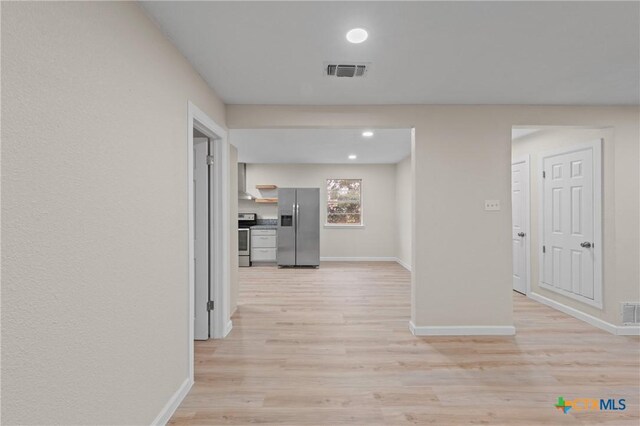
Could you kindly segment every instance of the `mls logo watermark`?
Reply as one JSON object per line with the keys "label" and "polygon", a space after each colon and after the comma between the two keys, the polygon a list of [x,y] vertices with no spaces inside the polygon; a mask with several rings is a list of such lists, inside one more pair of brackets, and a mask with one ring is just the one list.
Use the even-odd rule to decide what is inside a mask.
{"label": "mls logo watermark", "polygon": [[606,399],[602,398],[598,399],[592,398],[578,398],[571,400],[565,400],[563,396],[559,396],[557,402],[554,406],[559,410],[566,414],[573,410],[577,412],[586,411],[622,411],[626,409],[625,399],[611,399],[613,398]]}

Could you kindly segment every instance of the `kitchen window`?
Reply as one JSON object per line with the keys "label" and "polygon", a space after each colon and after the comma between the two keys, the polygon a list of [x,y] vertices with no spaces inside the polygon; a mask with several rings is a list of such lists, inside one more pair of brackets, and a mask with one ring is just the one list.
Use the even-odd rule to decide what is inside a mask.
{"label": "kitchen window", "polygon": [[326,226],[363,226],[362,215],[362,179],[326,179],[327,197],[327,207]]}

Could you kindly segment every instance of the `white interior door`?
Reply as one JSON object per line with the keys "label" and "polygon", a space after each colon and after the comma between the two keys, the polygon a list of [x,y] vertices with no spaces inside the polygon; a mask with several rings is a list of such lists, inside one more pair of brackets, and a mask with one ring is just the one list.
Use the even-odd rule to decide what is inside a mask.
{"label": "white interior door", "polygon": [[195,248],[194,252],[195,270],[194,319],[194,339],[199,340],[205,340],[209,338],[209,312],[208,308],[209,294],[209,199],[209,175],[207,162],[208,148],[208,138],[194,138],[194,199],[195,203],[194,214]]}
{"label": "white interior door", "polygon": [[560,150],[543,155],[540,163],[543,167],[541,212],[542,224],[542,257],[541,286],[545,287],[581,301],[601,307],[601,248],[602,244],[600,235],[601,219],[601,140],[591,143]]}
{"label": "white interior door", "polygon": [[530,265],[529,244],[530,239],[529,232],[529,215],[530,209],[529,186],[529,157],[519,159],[514,159],[512,166],[511,181],[512,185],[512,235],[513,289],[523,294],[527,294],[529,285],[529,263]]}

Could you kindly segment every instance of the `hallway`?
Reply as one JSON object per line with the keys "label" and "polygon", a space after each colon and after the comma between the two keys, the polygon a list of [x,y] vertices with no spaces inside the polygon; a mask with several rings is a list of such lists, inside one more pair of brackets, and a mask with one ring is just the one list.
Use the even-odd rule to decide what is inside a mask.
{"label": "hallway", "polygon": [[[409,424],[504,423],[529,425],[543,423],[566,424],[596,423],[637,424],[639,408],[637,391],[640,348],[638,337],[614,336],[522,296],[514,293],[516,337],[413,337],[408,328],[410,305],[410,273],[394,262],[326,262],[318,269],[280,269],[269,267],[240,268],[240,290],[239,307],[233,318],[233,329],[227,339],[196,342],[195,385],[172,419],[171,424],[369,424]],[[626,398],[627,410],[620,412],[588,412],[563,414],[554,407],[559,395],[567,398]]]}

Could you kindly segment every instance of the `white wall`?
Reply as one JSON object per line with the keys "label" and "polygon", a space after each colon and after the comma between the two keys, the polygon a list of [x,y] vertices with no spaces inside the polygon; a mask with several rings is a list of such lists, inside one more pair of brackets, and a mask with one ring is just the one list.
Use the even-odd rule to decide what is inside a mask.
{"label": "white wall", "polygon": [[225,108],[213,92],[135,3],[95,2],[2,2],[2,424],[150,424],[188,376],[188,281],[187,106],[190,99],[220,125],[225,125]]}
{"label": "white wall", "polygon": [[[530,155],[531,221],[531,287],[532,291],[555,301],[574,308],[613,324],[621,325],[620,302],[640,302],[640,287],[632,280],[616,280],[616,245],[615,222],[616,188],[619,184],[626,185],[625,176],[622,181],[615,180],[616,166],[615,160],[616,140],[613,129],[595,129],[556,128],[545,130],[514,140],[512,154],[515,157]],[[603,267],[604,274],[603,285],[603,310],[587,305],[539,286],[539,190],[539,176],[540,172],[539,155],[543,152],[599,139],[603,139]]]}
{"label": "white wall", "polygon": [[396,164],[395,173],[395,203],[396,231],[395,235],[396,251],[396,256],[401,264],[410,270],[411,266],[411,254],[412,224],[411,220],[412,198],[411,165],[411,155],[400,162]]}
{"label": "white wall", "polygon": [[[412,247],[412,320],[418,327],[483,325],[512,326],[510,166],[511,160],[511,130],[514,125],[528,126],[565,125],[601,127],[612,126],[616,137],[615,162],[616,166],[615,227],[615,272],[617,281],[626,280],[636,286],[640,285],[638,261],[640,257],[638,200],[639,128],[640,107],[516,106],[453,106],[421,105],[389,106],[280,106],[228,105],[227,110],[227,123],[230,128],[331,127],[415,127],[415,141],[412,148],[414,199],[413,216],[415,220]],[[501,211],[487,213],[483,208],[485,199],[500,199],[503,207]]]}
{"label": "white wall", "polygon": [[[272,196],[277,197],[275,193],[260,193],[254,186],[261,184],[274,184],[280,187],[319,187],[321,196],[321,213],[320,247],[321,257],[327,258],[336,257],[383,258],[392,259],[396,257],[395,236],[395,164],[369,164],[365,165],[333,164],[247,164],[247,191],[260,198]],[[326,209],[322,207],[326,205],[326,178],[362,179],[363,217],[364,227],[345,228],[325,227]],[[277,204],[263,205],[251,201],[241,200],[238,207],[241,212],[257,212],[261,218],[277,218]]]}

